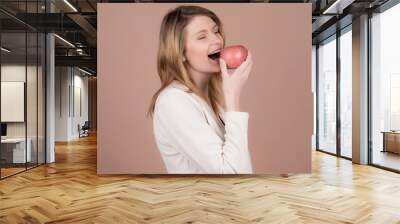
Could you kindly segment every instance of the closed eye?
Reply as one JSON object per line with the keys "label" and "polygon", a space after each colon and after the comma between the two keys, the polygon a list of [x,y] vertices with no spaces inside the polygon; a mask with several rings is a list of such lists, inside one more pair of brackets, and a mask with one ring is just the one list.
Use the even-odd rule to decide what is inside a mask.
{"label": "closed eye", "polygon": [[[204,37],[206,36],[202,36],[197,39],[199,40],[206,38]],[[219,34],[220,33],[218,29],[217,31],[213,32],[216,34]]]}

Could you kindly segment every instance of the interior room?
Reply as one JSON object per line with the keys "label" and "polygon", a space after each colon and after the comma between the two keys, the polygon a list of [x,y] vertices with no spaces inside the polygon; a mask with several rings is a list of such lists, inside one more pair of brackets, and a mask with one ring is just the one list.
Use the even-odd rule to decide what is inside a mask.
{"label": "interior room", "polygon": [[[300,223],[400,223],[400,74],[399,54],[400,50],[400,0],[240,0],[234,1],[212,0],[193,1],[131,0],[0,0],[0,119],[1,133],[0,156],[0,223]],[[219,29],[214,33],[202,29],[205,39],[197,39],[203,48],[197,48],[192,55],[187,53],[186,36],[178,32],[180,28],[186,32],[197,17],[190,17],[185,26],[179,27],[177,21],[185,21],[182,10],[171,24],[169,36],[166,25],[157,20],[157,30],[150,25],[156,21],[129,21],[124,17],[130,8],[141,6],[146,9],[190,4],[209,8],[218,12],[219,7],[231,5],[235,7],[283,5],[290,7],[308,7],[307,34],[310,72],[306,83],[293,82],[295,74],[256,74],[288,81],[286,86],[301,89],[306,86],[308,90],[292,97],[309,97],[310,107],[304,104],[292,105],[293,111],[285,110],[285,101],[260,116],[248,116],[245,109],[256,108],[269,100],[277,102],[292,90],[270,85],[268,91],[275,88],[275,94],[262,95],[263,101],[251,94],[258,89],[247,89],[242,95],[256,100],[238,105],[229,103],[228,94],[224,95],[226,117],[199,113],[208,105],[210,114],[215,111],[217,99],[212,97],[202,101],[178,101],[185,98],[173,94],[173,107],[164,107],[176,112],[185,105],[198,105],[191,112],[202,115],[186,123],[185,129],[179,129],[188,117],[182,116],[171,125],[158,126],[130,125],[137,120],[120,119],[133,108],[140,107],[139,112],[144,115],[144,108],[152,99],[146,95],[154,86],[140,83],[144,74],[124,74],[131,79],[121,79],[120,67],[103,67],[104,63],[136,68],[150,62],[123,57],[138,49],[153,49],[139,52],[144,58],[150,55],[161,55],[162,45],[160,40],[159,52],[147,45],[136,47],[126,43],[134,39],[151,40],[143,34],[152,32],[154,37],[177,41],[164,59],[174,61],[175,67],[160,63],[159,70],[155,67],[162,57],[150,61],[154,66],[153,79],[160,83],[163,71],[201,75],[186,67],[199,52],[207,51],[206,62],[222,67],[223,51],[227,48],[209,44],[222,35],[216,19],[208,14],[207,21],[213,21]],[[283,117],[306,107],[312,112],[307,123],[312,135],[303,139],[309,156],[309,172],[245,173],[250,169],[240,163],[248,158],[239,150],[253,144],[252,136],[230,138],[230,134],[240,132],[256,135],[263,144],[270,144],[271,135],[284,138],[274,150],[283,151],[283,145],[298,144],[295,137],[308,131],[291,132],[279,127],[263,137],[263,132],[253,133],[254,128],[272,114],[295,125],[303,120]],[[215,155],[205,143],[218,143],[218,156],[202,160],[209,164],[218,164],[214,168],[222,173],[202,173],[197,160],[186,160],[186,154],[174,150],[184,144],[183,135],[197,132],[201,126],[214,134],[211,140],[202,136],[193,137],[193,146]],[[153,151],[137,147],[138,141],[152,141],[155,153],[161,151],[161,145],[165,151],[159,159],[165,170],[174,171],[168,164],[168,156],[185,155],[174,161],[200,172],[158,172],[123,172],[132,167],[151,167],[155,160],[144,159]],[[287,27],[283,26],[289,18],[280,17],[280,12],[270,12],[280,19],[263,22],[274,35],[284,32]],[[274,56],[291,67],[297,64],[287,59],[298,49],[278,51]],[[248,20],[239,16],[233,19],[235,24],[226,25],[227,32],[248,30],[241,22]],[[180,84],[198,84],[192,76],[172,76],[165,79]],[[285,156],[292,165],[304,157],[296,146]],[[306,31],[297,24],[292,27],[300,35],[282,36],[282,40],[292,43]],[[133,97],[112,94],[134,87],[144,94]],[[170,124],[164,116],[175,114],[153,111],[159,116],[150,121],[156,124]],[[168,141],[175,132],[154,132],[157,126],[170,130],[183,131],[174,142]],[[101,167],[114,158],[119,158],[111,164],[118,172],[112,173],[102,172]],[[121,10],[113,12],[120,18],[100,18],[104,11],[114,7]],[[104,62],[105,53],[116,49],[123,53]],[[268,162],[282,165],[282,158],[268,153]],[[253,66],[265,66],[271,62],[259,56]],[[249,40],[268,42],[256,34],[249,35]],[[257,87],[268,86],[265,81],[254,83]],[[112,45],[105,45],[105,35],[112,40]],[[130,34],[125,36],[116,31],[125,29]],[[101,144],[109,138],[113,139],[112,144]],[[239,66],[244,65],[247,55],[240,60]],[[110,23],[118,20],[132,25]],[[150,129],[154,135],[141,135]],[[110,102],[119,107],[106,108]],[[286,46],[267,43],[281,49]],[[234,154],[238,165],[231,163]],[[213,133],[218,127],[225,132]],[[223,69],[219,68],[217,74],[225,74]],[[106,26],[114,29],[103,33]],[[127,147],[119,142],[132,142]],[[262,161],[258,153],[254,161]],[[233,65],[228,71],[238,71]],[[136,158],[130,158],[134,151]]]}

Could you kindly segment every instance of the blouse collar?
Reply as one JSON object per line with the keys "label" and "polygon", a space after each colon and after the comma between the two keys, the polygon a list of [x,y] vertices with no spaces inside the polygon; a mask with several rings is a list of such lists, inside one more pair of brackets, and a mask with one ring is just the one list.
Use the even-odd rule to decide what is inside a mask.
{"label": "blouse collar", "polygon": [[[225,129],[223,123],[224,121],[225,123],[224,115],[224,111],[223,109],[219,104],[218,107],[220,110],[219,116],[216,116],[211,106],[202,98],[193,93],[189,93],[202,107],[204,113],[209,124],[214,127],[215,131],[223,138],[224,137],[224,133],[223,133]],[[170,85],[170,87],[175,88],[181,89],[185,91],[189,90],[189,88],[183,84],[178,81],[174,80]],[[219,118],[220,117],[223,121],[222,123]]]}

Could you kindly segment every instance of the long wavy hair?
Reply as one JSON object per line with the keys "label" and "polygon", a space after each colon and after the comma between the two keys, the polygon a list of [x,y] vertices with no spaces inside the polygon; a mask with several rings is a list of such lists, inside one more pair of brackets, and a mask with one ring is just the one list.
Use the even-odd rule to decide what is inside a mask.
{"label": "long wavy hair", "polygon": [[[174,81],[177,81],[184,85],[188,88],[188,92],[194,93],[204,99],[207,99],[196,86],[194,81],[189,74],[185,66],[185,62],[183,62],[185,37],[184,30],[193,17],[201,15],[210,17],[219,27],[219,31],[223,39],[223,43],[225,46],[225,35],[223,31],[222,23],[215,13],[205,8],[198,6],[180,6],[169,11],[164,17],[162,21],[159,36],[159,45],[157,59],[157,69],[159,77],[161,81],[161,86],[153,96],[146,116],[153,116],[154,111],[157,98],[161,91]],[[212,75],[208,85],[208,95],[212,109],[217,115],[221,112],[219,107],[225,108],[225,104],[221,88],[222,81],[221,72]]]}

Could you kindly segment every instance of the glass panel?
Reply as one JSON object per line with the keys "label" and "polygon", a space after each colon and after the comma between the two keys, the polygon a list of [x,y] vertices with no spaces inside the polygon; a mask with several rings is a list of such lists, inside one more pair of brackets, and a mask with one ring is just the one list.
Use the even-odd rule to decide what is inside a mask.
{"label": "glass panel", "polygon": [[313,128],[312,145],[312,149],[315,150],[316,148],[316,107],[316,47],[314,44],[312,47],[312,86],[313,104]]}
{"label": "glass panel", "polygon": [[22,33],[1,33],[1,43],[3,50],[1,50],[1,118],[3,129],[1,144],[1,170],[2,178],[24,170],[26,165],[26,161],[30,159],[30,150],[26,151],[26,132],[25,111],[26,71],[26,34],[21,32]]}
{"label": "glass panel", "polygon": [[372,127],[372,163],[393,169],[400,170],[400,113],[399,109],[400,95],[400,64],[398,60],[398,54],[400,51],[400,32],[398,28],[400,21],[400,3],[392,8],[380,14],[375,14],[371,20],[372,24],[372,89]]}
{"label": "glass panel", "polygon": [[341,155],[351,158],[352,156],[352,34],[351,30],[341,35],[340,40],[340,78],[340,104],[341,136]]}
{"label": "glass panel", "polygon": [[336,38],[334,35],[331,40],[320,45],[318,49],[318,102],[318,149],[332,153],[336,153]]}
{"label": "glass panel", "polygon": [[37,23],[35,13],[41,13],[45,12],[45,0],[39,1],[0,1],[0,7],[6,11],[0,12],[0,24],[1,56],[0,60],[1,70],[1,101],[2,141],[0,147],[0,177],[3,178],[37,165],[45,162],[45,78],[44,72],[45,58],[45,35],[36,31],[32,26],[28,26],[20,21],[27,19],[33,24]]}
{"label": "glass panel", "polygon": [[46,57],[45,50],[45,36],[43,33],[39,33],[38,58],[39,62],[38,63],[38,163],[41,164],[45,163],[45,80],[45,61]]}
{"label": "glass panel", "polygon": [[38,104],[37,99],[37,79],[38,67],[37,69],[38,58],[37,54],[38,54],[37,44],[38,39],[36,31],[31,33],[27,33],[28,43],[28,49],[27,78],[27,136],[28,150],[31,149],[30,158],[27,164],[28,168],[32,167],[37,165],[37,158],[38,156],[37,151],[38,147],[37,140],[37,131],[38,133],[37,118],[38,115],[37,110],[38,110],[37,105]]}

